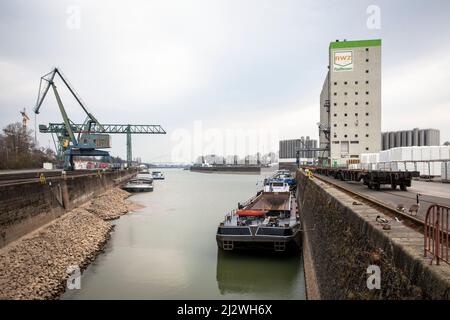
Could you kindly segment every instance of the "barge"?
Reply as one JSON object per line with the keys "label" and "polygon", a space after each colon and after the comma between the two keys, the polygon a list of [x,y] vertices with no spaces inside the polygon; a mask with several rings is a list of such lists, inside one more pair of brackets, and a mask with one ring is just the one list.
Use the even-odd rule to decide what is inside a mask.
{"label": "barge", "polygon": [[191,166],[189,170],[193,172],[212,173],[235,173],[256,174],[261,174],[261,166],[257,165],[221,165],[217,164],[215,165],[195,165]]}
{"label": "barge", "polygon": [[159,171],[152,171],[152,173],[151,174],[154,180],[164,180],[165,178],[164,173],[163,173]]}
{"label": "barge", "polygon": [[153,179],[151,178],[143,178],[142,177],[138,178],[132,179],[121,188],[124,190],[130,192],[149,192],[153,191]]}
{"label": "barge", "polygon": [[238,208],[228,213],[220,224],[217,230],[216,239],[218,247],[225,251],[229,251],[245,249],[268,250],[277,252],[298,251],[301,247],[301,225],[298,213],[296,200],[294,194],[290,191],[287,183],[274,180],[268,182],[262,190],[244,204],[238,204]]}

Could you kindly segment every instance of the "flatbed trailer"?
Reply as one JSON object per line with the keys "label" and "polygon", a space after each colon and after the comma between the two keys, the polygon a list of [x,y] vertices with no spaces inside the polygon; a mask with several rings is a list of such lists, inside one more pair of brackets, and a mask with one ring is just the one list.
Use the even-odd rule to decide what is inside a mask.
{"label": "flatbed trailer", "polygon": [[371,170],[352,169],[340,168],[309,167],[308,167],[308,169],[318,174],[328,176],[345,181],[362,181],[364,185],[367,185],[369,189],[381,190],[379,186],[389,184],[393,190],[399,186],[402,191],[406,191],[407,187],[410,187],[412,178],[419,177],[420,173],[417,171],[393,171]]}

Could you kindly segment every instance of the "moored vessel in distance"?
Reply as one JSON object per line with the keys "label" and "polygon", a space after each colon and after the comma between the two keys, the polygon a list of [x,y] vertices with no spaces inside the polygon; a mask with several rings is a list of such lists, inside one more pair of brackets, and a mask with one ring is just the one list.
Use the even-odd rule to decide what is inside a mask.
{"label": "moored vessel in distance", "polygon": [[154,180],[164,180],[165,178],[164,173],[163,173],[159,171],[152,171],[152,176]]}
{"label": "moored vessel in distance", "polygon": [[265,249],[278,252],[297,251],[301,248],[301,224],[297,209],[297,205],[295,197],[291,191],[288,183],[275,180],[267,180],[263,190],[259,191],[254,197],[250,199],[244,204],[238,204],[238,208],[227,214],[217,229],[216,239],[218,247],[223,250],[228,251],[244,249]]}
{"label": "moored vessel in distance", "polygon": [[142,168],[139,170],[139,174],[149,174],[150,173],[148,169],[149,168]]}
{"label": "moored vessel in distance", "polygon": [[122,189],[129,192],[148,192],[153,191],[153,178],[144,178],[140,177],[138,178],[132,179],[123,186]]}

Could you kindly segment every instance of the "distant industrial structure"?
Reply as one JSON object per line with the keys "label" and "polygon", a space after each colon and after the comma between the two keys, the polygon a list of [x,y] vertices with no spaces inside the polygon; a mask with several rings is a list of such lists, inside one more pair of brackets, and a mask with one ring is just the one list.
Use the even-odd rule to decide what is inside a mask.
{"label": "distant industrial structure", "polygon": [[328,70],[320,96],[319,148],[327,151],[319,152],[319,161],[324,164],[337,165],[342,165],[353,159],[358,160],[361,153],[379,152],[381,148],[381,39],[373,40],[349,41],[341,41],[331,42],[329,48],[329,55]]}
{"label": "distant industrial structure", "polygon": [[397,147],[424,146],[436,146],[440,145],[440,131],[437,129],[423,129],[415,128],[411,130],[396,131],[384,132],[382,134],[382,150],[385,150]]}
{"label": "distant industrial structure", "polygon": [[297,151],[299,152],[298,157],[301,158],[317,158],[317,151],[311,149],[317,149],[317,140],[312,139],[308,136],[302,137],[300,139],[282,140],[279,143],[279,159],[297,159]]}

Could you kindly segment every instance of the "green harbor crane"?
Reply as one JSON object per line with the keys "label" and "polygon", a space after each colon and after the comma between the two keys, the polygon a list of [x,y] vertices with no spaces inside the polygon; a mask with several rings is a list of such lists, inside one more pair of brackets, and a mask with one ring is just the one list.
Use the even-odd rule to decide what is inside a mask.
{"label": "green harbor crane", "polygon": [[[63,74],[58,68],[54,68],[52,71],[41,77],[38,96],[34,110],[35,114],[39,114],[40,109],[45,98],[51,86],[52,88],[64,123],[50,123],[48,126],[44,125],[39,125],[39,131],[43,133],[48,133],[55,134],[57,138],[57,143],[54,139],[59,156],[64,158],[64,168],[69,171],[74,169],[73,157],[88,156],[104,156],[109,157],[109,152],[98,149],[110,148],[110,134],[127,134],[127,165],[131,166],[132,156],[131,134],[165,134],[164,129],[159,125],[101,124],[87,109],[85,105],[79,96]],[[64,107],[54,81],[56,76],[60,78],[83,110],[87,116],[83,124],[75,124],[70,120]]]}
{"label": "green harbor crane", "polygon": [[[115,124],[102,124],[101,127],[96,125],[91,126],[90,133],[123,134],[127,134],[127,141],[126,145],[127,149],[127,163],[129,167],[131,165],[132,157],[132,147],[131,134],[166,134],[166,131],[159,125],[147,125]],[[39,125],[39,131],[42,133],[49,133],[59,135],[65,135],[65,123],[49,123],[49,126],[43,125]],[[84,132],[84,124],[71,124],[71,130],[75,133],[80,134]]]}

